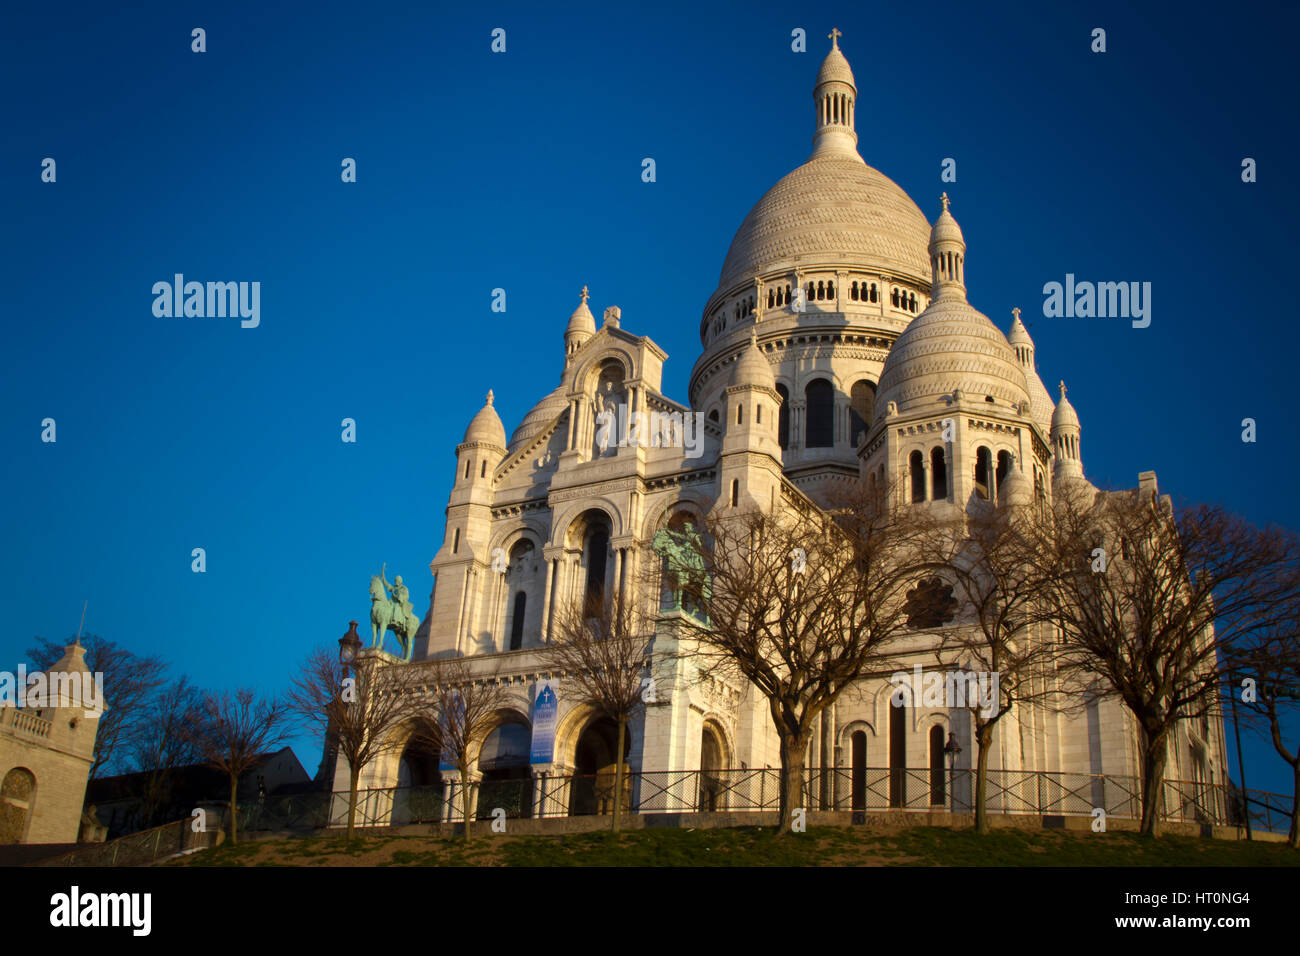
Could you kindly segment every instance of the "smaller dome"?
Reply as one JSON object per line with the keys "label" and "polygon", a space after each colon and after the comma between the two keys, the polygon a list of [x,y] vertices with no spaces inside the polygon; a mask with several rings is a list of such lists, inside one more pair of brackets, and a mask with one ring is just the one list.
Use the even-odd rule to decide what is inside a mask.
{"label": "smaller dome", "polygon": [[568,403],[566,396],[565,384],[562,383],[534,406],[524,417],[511,436],[508,448],[513,452],[520,445],[532,439],[566,410]]}
{"label": "smaller dome", "polygon": [[581,300],[579,305],[571,315],[565,332],[566,336],[576,333],[594,335],[596,331],[596,326],[594,318],[586,303],[589,296],[588,289],[584,286],[581,293]]}
{"label": "smaller dome", "polygon": [[1032,348],[1033,342],[1026,328],[1020,318],[1020,311],[1018,308],[1013,310],[1014,319],[1008,335],[1008,341],[1013,347],[1022,345]]}
{"label": "smaller dome", "polygon": [[837,46],[839,30],[833,30],[831,36],[833,43],[832,49],[824,59],[816,79],[816,87],[831,82],[844,82],[856,88],[854,76],[847,60]]}
{"label": "smaller dome", "polygon": [[506,442],[505,430],[500,418],[493,406],[494,395],[490,390],[486,397],[486,403],[470,422],[465,433],[462,444],[479,442],[505,448]]}
{"label": "smaller dome", "polygon": [[964,247],[964,237],[959,225],[948,209],[950,201],[946,193],[941,196],[942,210],[932,227],[930,242],[933,252],[933,247],[936,243],[948,241],[961,243]]}
{"label": "smaller dome", "polygon": [[1056,433],[1059,428],[1066,427],[1080,428],[1080,421],[1075,410],[1066,397],[1066,387],[1063,380],[1060,384],[1060,398],[1052,415],[1051,424],[1052,433]]}
{"label": "smaller dome", "polygon": [[730,386],[743,385],[762,386],[775,391],[776,381],[770,365],[757,346],[756,332],[751,330],[750,342],[734,365],[728,382]]}

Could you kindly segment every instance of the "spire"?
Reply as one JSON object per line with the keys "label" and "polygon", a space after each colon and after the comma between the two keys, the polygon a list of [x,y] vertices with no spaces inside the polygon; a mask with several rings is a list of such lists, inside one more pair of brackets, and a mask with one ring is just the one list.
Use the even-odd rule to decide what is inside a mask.
{"label": "spire", "polygon": [[580,303],[570,317],[564,334],[566,363],[571,356],[597,332],[594,318],[587,304],[589,296],[588,288],[585,284],[580,292]]}
{"label": "spire", "polygon": [[1080,440],[1081,428],[1077,413],[1066,397],[1066,385],[1062,380],[1059,385],[1060,397],[1052,417],[1051,426],[1051,436],[1052,449],[1055,457],[1054,468],[1054,479],[1083,477]]}
{"label": "spire", "polygon": [[929,248],[932,270],[932,298],[937,299],[958,297],[964,299],[966,294],[964,279],[964,261],[966,246],[960,227],[949,210],[950,201],[945,191],[940,198],[942,209],[932,228]]}
{"label": "spire", "polygon": [[816,112],[813,158],[828,156],[852,159],[863,162],[857,151],[857,137],[854,126],[854,118],[857,89],[851,68],[838,46],[838,38],[843,34],[835,27],[828,36],[832,41],[832,47],[821,65],[814,89]]}
{"label": "spire", "polygon": [[1016,354],[1018,362],[1028,371],[1034,371],[1034,343],[1020,317],[1021,311],[1018,307],[1012,309],[1013,321],[1007,337],[1009,342]]}

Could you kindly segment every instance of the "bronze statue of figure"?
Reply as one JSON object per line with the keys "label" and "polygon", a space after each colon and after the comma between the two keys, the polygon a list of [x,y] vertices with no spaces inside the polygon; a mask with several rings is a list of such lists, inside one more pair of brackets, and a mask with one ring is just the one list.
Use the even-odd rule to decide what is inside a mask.
{"label": "bronze statue of figure", "polygon": [[[371,647],[382,646],[385,630],[392,630],[402,650],[403,662],[409,662],[412,658],[415,635],[420,622],[413,612],[413,607],[408,599],[409,593],[400,575],[396,576],[393,584],[389,585],[385,575],[386,563],[378,576],[372,576],[370,584],[372,637]],[[388,593],[391,589],[392,596],[390,601]]]}

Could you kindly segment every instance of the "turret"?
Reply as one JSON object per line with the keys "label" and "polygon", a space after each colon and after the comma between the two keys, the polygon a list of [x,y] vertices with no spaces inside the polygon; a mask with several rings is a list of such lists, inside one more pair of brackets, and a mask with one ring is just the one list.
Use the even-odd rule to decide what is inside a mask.
{"label": "turret", "polygon": [[866,164],[858,153],[854,119],[857,90],[853,74],[845,57],[838,47],[839,29],[833,29],[829,35],[832,40],[832,48],[821,65],[814,91],[816,117],[813,156],[832,154]]}
{"label": "turret", "polygon": [[1080,439],[1081,427],[1077,413],[1066,397],[1066,387],[1063,380],[1060,384],[1060,397],[1052,417],[1051,430],[1052,449],[1055,457],[1053,469],[1053,480],[1084,477],[1081,458]]}
{"label": "turret", "polygon": [[932,294],[934,299],[955,298],[965,299],[966,289],[964,282],[964,258],[966,247],[961,229],[949,210],[950,201],[946,193],[941,195],[942,211],[933,225],[928,249],[932,268]]}

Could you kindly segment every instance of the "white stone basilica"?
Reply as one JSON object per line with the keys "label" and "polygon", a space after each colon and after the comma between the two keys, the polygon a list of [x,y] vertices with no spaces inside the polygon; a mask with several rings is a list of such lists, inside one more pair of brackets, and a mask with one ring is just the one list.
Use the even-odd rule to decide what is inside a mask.
{"label": "white stone basilica", "polygon": [[[411,668],[443,656],[468,656],[478,673],[509,682],[517,702],[482,749],[481,780],[532,779],[539,795],[553,778],[601,772],[614,761],[612,723],[569,701],[547,651],[557,609],[588,594],[624,594],[639,581],[640,546],[673,521],[730,508],[780,509],[807,499],[824,506],[838,488],[861,477],[890,481],[917,506],[961,508],[979,498],[1016,503],[1049,496],[1064,482],[1084,482],[1078,416],[1064,394],[1054,404],[1037,371],[1034,344],[1016,310],[1007,335],[966,300],[964,236],[944,199],[933,226],[905,191],[859,156],[854,121],[857,89],[836,34],[815,81],[812,156],[765,193],[738,228],[700,322],[701,350],[683,403],[661,393],[664,352],[651,338],[624,329],[618,309],[607,308],[598,327],[585,289],[563,332],[562,379],[508,436],[489,394],[459,444],[444,536],[431,565],[436,581]],[[916,777],[899,793],[867,776],[865,768],[942,768],[950,732],[962,748],[956,767],[968,767],[973,753],[969,712],[938,707],[891,708],[889,682],[872,677],[825,712],[807,766],[845,768],[823,809],[941,804],[911,791],[932,785]],[[628,764],[633,771],[742,773],[779,765],[776,737],[763,699],[746,688],[699,681],[688,660],[675,663],[629,731]],[[1065,713],[1047,703],[1020,704],[999,723],[990,766],[997,771],[1054,771],[1078,780],[1084,802],[1097,800],[1095,774],[1137,780],[1136,727],[1119,703],[1102,699]],[[613,404],[636,413],[681,414],[687,439],[693,414],[702,420],[696,448],[601,441],[598,413]],[[1222,784],[1227,777],[1221,722],[1199,721],[1180,729],[1168,763],[1168,778]],[[456,774],[410,751],[366,770],[363,787],[431,784]],[[550,762],[528,762],[536,687],[554,679],[560,703]],[[902,641],[896,669],[932,664],[932,634]],[[566,812],[565,804],[534,799],[526,814]],[[698,809],[700,797],[684,793],[661,809]],[[634,780],[632,801],[646,799],[646,784]],[[658,635],[655,648],[671,651],[671,636]],[[727,807],[726,786],[709,807]],[[1143,473],[1141,484],[1154,490],[1155,474]]]}

